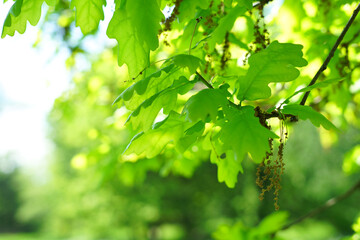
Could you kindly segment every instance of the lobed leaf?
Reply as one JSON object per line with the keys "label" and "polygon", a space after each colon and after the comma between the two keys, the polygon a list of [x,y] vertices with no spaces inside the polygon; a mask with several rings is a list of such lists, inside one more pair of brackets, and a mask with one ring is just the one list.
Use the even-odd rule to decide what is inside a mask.
{"label": "lobed leaf", "polygon": [[249,106],[245,106],[240,109],[229,108],[225,109],[225,113],[227,117],[227,121],[220,125],[222,129],[220,135],[220,139],[224,144],[224,148],[234,151],[235,155],[235,160],[241,162],[243,159],[246,153],[249,153],[255,163],[260,163],[266,155],[266,152],[270,152],[269,141],[268,143],[269,138],[279,138],[276,134],[264,127],[260,124],[258,119],[254,116],[255,112],[253,107]]}
{"label": "lobed leaf", "polygon": [[302,59],[303,54],[301,50],[304,46],[300,45],[287,43],[279,43],[278,41],[274,41],[264,50],[254,54],[249,59],[249,63],[250,67],[246,75],[238,78],[238,88],[237,97],[240,101],[245,100],[255,100],[267,98],[271,96],[271,90],[268,86],[269,83],[274,82],[286,82],[294,80],[299,76],[300,72],[296,67],[301,67],[307,65],[307,61],[303,58]]}
{"label": "lobed leaf", "polygon": [[219,140],[219,133],[213,134],[215,132],[210,131],[205,138],[203,142],[203,148],[211,151],[210,158],[210,162],[217,165],[217,176],[219,182],[223,182],[230,188],[234,188],[238,180],[238,176],[239,172],[243,173],[243,167],[242,169],[241,161],[239,161],[234,158],[235,154],[232,150],[224,150],[224,146]]}
{"label": "lobed leaf", "polygon": [[333,124],[320,113],[316,111],[309,106],[306,106],[294,104],[290,104],[285,106],[284,106],[281,112],[284,114],[290,114],[298,116],[300,119],[305,120],[309,119],[312,123],[314,125],[318,127],[321,125],[326,129],[328,130],[333,129],[337,129]]}
{"label": "lobed leaf", "polygon": [[37,24],[40,19],[41,15],[41,7],[44,1],[45,0],[16,0],[12,6],[4,22],[2,33],[1,37],[3,38],[7,35],[14,36],[15,32],[16,31],[22,34],[25,32],[27,22],[34,26]]}
{"label": "lobed leaf", "polygon": [[144,132],[150,129],[156,117],[162,108],[165,114],[169,113],[176,105],[177,97],[177,93],[183,93],[185,88],[185,92],[192,88],[194,86],[186,78],[182,76],[177,80],[174,83],[171,87],[167,88],[160,92],[154,95],[150,98],[146,100],[129,116],[128,121],[132,122],[134,128],[136,129],[140,127]]}
{"label": "lobed leaf", "polygon": [[172,62],[173,60],[174,64],[182,68],[188,68],[191,74],[195,73],[196,69],[201,66],[202,60],[197,57],[191,55],[185,54],[181,54],[173,57],[172,58]]}
{"label": "lobed leaf", "polygon": [[228,102],[226,96],[220,89],[203,89],[196,94],[189,98],[184,107],[183,112],[190,121],[195,122],[201,120],[205,122],[208,117],[215,123],[218,112],[219,107],[228,105]]}
{"label": "lobed leaf", "polygon": [[125,150],[124,154],[129,154],[134,153],[138,155],[143,154],[148,158],[154,157],[161,153],[161,152],[170,141],[176,143],[179,139],[183,137],[185,132],[191,125],[189,122],[185,121],[184,117],[177,113],[173,111],[171,111],[168,117],[149,131],[140,133],[133,138]]}
{"label": "lobed leaf", "polygon": [[217,165],[218,171],[217,169],[217,174],[218,180],[220,183],[224,181],[228,188],[234,188],[238,180],[238,174],[243,172],[243,168],[242,167],[241,162],[234,159],[234,152],[231,150],[227,150],[226,152],[222,152],[220,156],[217,156],[215,152],[213,150],[211,153],[211,162]]}
{"label": "lobed leaf", "polygon": [[75,20],[76,26],[79,26],[81,30],[84,35],[88,34],[96,30],[98,27],[100,20],[104,20],[104,17],[103,6],[106,6],[106,0],[72,0],[71,3],[71,8],[75,8]]}
{"label": "lobed leaf", "polygon": [[135,83],[121,93],[116,99],[113,104],[114,104],[123,99],[127,108],[131,110],[135,109],[144,101],[159,92],[169,87],[173,84],[174,80],[179,78],[181,76],[181,72],[178,72],[179,68],[177,68],[172,64],[163,68],[143,79]]}
{"label": "lobed leaf", "polygon": [[150,50],[155,50],[158,46],[158,40],[157,35],[160,28],[160,22],[163,17],[163,15],[159,8],[156,0],[132,0],[130,1],[122,2],[118,4],[113,16],[108,26],[107,35],[110,38],[116,39],[118,43],[118,63],[120,67],[125,63],[128,67],[129,74],[131,77],[136,75],[149,65],[149,58]]}

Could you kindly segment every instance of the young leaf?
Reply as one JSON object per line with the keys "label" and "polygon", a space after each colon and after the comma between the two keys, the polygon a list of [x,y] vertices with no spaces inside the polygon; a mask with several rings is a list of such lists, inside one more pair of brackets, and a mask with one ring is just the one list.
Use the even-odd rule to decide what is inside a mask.
{"label": "young leaf", "polygon": [[158,40],[157,35],[160,28],[160,22],[163,16],[159,8],[156,0],[132,0],[130,1],[126,1],[126,4],[120,4],[115,11],[107,30],[107,34],[109,38],[117,39],[118,45],[118,63],[121,67],[124,63],[128,66],[129,74],[132,77],[136,75],[146,67],[149,63],[149,58],[150,50],[155,50],[158,46]]}
{"label": "young leaf", "polygon": [[226,33],[227,32],[231,30],[237,18],[238,17],[244,14],[247,10],[247,9],[243,4],[239,4],[231,10],[227,15],[220,20],[219,24],[212,34],[211,35],[207,42],[208,42],[209,50],[212,51],[215,47],[216,43],[220,44],[221,43],[223,42],[225,37]]}
{"label": "young leaf", "polygon": [[172,59],[175,65],[176,65],[182,68],[188,68],[191,74],[195,73],[196,69],[199,67],[202,62],[202,60],[194,56],[185,54],[181,54],[173,57]]}
{"label": "young leaf", "polygon": [[286,114],[290,114],[298,116],[300,119],[305,120],[309,119],[312,123],[314,125],[318,127],[321,125],[326,129],[328,130],[333,129],[337,129],[332,123],[321,114],[313,109],[309,106],[306,106],[294,104],[291,104],[284,106],[282,110],[282,113]]}
{"label": "young leaf", "polygon": [[144,43],[153,51],[157,49],[159,45],[158,37],[158,32],[161,27],[160,23],[164,16],[160,9],[158,5],[157,0],[127,0],[126,5],[127,10],[131,15],[131,21],[134,28],[135,28],[140,40],[140,42]]}
{"label": "young leaf", "polygon": [[249,59],[250,68],[245,76],[241,76],[238,80],[238,89],[237,98],[240,100],[254,100],[267,98],[271,96],[271,90],[268,86],[269,83],[274,82],[287,82],[296,79],[300,73],[296,67],[301,67],[307,65],[307,61],[303,58],[302,59],[303,54],[301,50],[303,47],[299,45],[287,43],[279,43],[278,41],[274,41],[264,50],[252,55]]}
{"label": "young leaf", "polygon": [[3,38],[7,35],[14,36],[16,30],[21,34],[25,33],[27,21],[32,25],[35,26],[40,19],[41,15],[41,7],[44,1],[45,0],[16,0],[9,12],[4,22],[3,28],[1,37]]}
{"label": "young leaf", "polygon": [[103,6],[106,6],[106,0],[72,0],[71,3],[71,8],[75,7],[75,18],[76,26],[80,26],[82,33],[85,35],[92,32],[97,29],[99,24],[100,20],[104,20],[104,17]]}
{"label": "young leaf", "polygon": [[233,150],[235,154],[235,160],[242,162],[244,155],[248,152],[251,156],[255,163],[260,163],[263,159],[265,157],[266,153],[270,151],[269,141],[268,143],[269,138],[279,138],[276,134],[264,127],[260,124],[258,119],[254,116],[254,108],[249,106],[245,106],[240,109],[228,108],[226,109],[225,113],[228,120],[220,125],[222,128],[220,136],[220,140],[224,143],[225,148]]}
{"label": "young leaf", "polygon": [[201,136],[204,131],[205,127],[205,123],[201,121],[200,121],[185,131],[185,135],[181,138],[179,140],[177,143],[176,148],[180,153],[184,153],[198,138],[199,137]]}
{"label": "young leaf", "polygon": [[128,121],[131,121],[133,125],[133,128],[137,129],[139,127],[144,131],[150,129],[156,117],[161,109],[163,109],[164,113],[167,114],[176,106],[177,94],[182,92],[183,88],[187,89],[187,85],[191,85],[192,89],[192,84],[184,77],[180,77],[179,80],[175,81],[172,86],[154,95],[150,98],[146,100],[129,116]]}
{"label": "young leaf", "polygon": [[118,43],[118,63],[120,67],[125,63],[128,67],[128,72],[131,77],[135,76],[146,67],[149,63],[149,56],[150,50],[148,46],[142,42],[137,34],[136,30],[133,26],[131,20],[132,15],[127,12],[125,8],[116,9],[112,18],[109,23],[106,34],[110,38],[116,39]]}
{"label": "young leaf", "polygon": [[186,19],[191,19],[195,17],[196,9],[198,7],[205,9],[209,6],[209,1],[207,0],[182,0],[179,9],[179,18],[180,22],[184,21]]}
{"label": "young leaf", "polygon": [[234,188],[236,183],[237,183],[238,177],[239,172],[243,173],[243,169],[241,163],[241,162],[234,159],[234,152],[231,150],[227,150],[226,152],[222,152],[220,156],[217,156],[215,152],[213,150],[211,153],[211,162],[217,165],[218,170],[217,171],[218,180],[220,183],[224,181],[228,188]]}
{"label": "young leaf", "polygon": [[124,153],[127,154],[136,153],[137,155],[144,154],[148,158],[154,157],[160,153],[169,142],[176,142],[182,137],[183,137],[185,132],[191,125],[189,122],[185,121],[184,117],[177,113],[172,111],[167,118],[157,125],[157,127],[146,132],[143,132],[135,136],[131,141],[127,147]]}
{"label": "young leaf", "polygon": [[239,161],[234,158],[235,154],[232,150],[224,150],[224,146],[219,140],[219,133],[213,134],[213,132],[209,132],[205,138],[203,144],[204,149],[211,150],[210,162],[217,165],[217,176],[219,182],[224,182],[230,188],[234,188],[236,183],[237,183],[238,177],[239,172],[243,173],[243,167],[242,169],[241,161]]}
{"label": "young leaf", "polygon": [[226,96],[221,90],[217,89],[204,89],[199,92],[191,97],[189,99],[186,103],[184,107],[183,111],[186,115],[186,118],[193,122],[200,120],[205,122],[208,117],[215,123],[218,111],[218,108],[222,106],[226,106],[228,103]]}
{"label": "young leaf", "polygon": [[114,102],[114,104],[122,99],[125,101],[125,104],[128,109],[133,110],[137,108],[142,102],[159,92],[169,87],[173,84],[174,80],[179,78],[181,76],[181,72],[178,72],[179,68],[175,68],[173,64],[163,68],[158,71],[139,81],[132,85],[120,94]]}

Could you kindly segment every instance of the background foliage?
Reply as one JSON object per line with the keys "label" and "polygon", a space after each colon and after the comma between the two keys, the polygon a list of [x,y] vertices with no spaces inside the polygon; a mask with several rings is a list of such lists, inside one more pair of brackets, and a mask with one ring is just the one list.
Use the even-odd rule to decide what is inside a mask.
{"label": "background foliage", "polygon": [[[358,239],[359,192],[323,213],[283,231],[279,231],[287,223],[331,198],[344,192],[359,178],[359,138],[360,70],[359,19],[355,21],[346,36],[307,102],[312,108],[298,105],[301,93],[289,99],[279,113],[298,115],[301,121],[294,123],[270,119],[271,131],[262,126],[254,115],[256,106],[269,112],[298,90],[307,85],[327,55],[356,6],[356,1],[280,1],[255,3],[251,1],[189,0],[165,1],[115,1],[115,5],[104,1],[45,1],[48,7],[42,8],[43,1],[17,0],[4,23],[2,37],[25,31],[26,21],[36,25],[43,11],[42,34],[52,34],[59,42],[59,49],[67,48],[71,53],[67,62],[73,73],[72,87],[57,100],[49,116],[50,129],[49,135],[55,146],[46,183],[29,182],[29,175],[17,172],[3,173],[0,178],[5,187],[0,201],[13,199],[14,206],[0,211],[2,231],[36,231],[35,238],[91,239],[270,239],[277,230],[276,239]],[[263,202],[257,199],[261,191],[256,184],[257,163],[261,163],[270,149],[268,139],[277,135],[283,140],[273,140],[274,162],[281,157],[285,168],[281,181],[280,197],[275,202],[283,211],[274,213],[272,192],[265,194]],[[106,29],[107,37],[116,40],[118,46],[105,46],[101,53],[95,54],[86,48],[86,42],[92,38],[100,38],[104,32],[97,26],[104,16],[103,5],[111,5],[111,18]],[[85,59],[91,67],[82,71],[81,59]],[[289,136],[282,155],[280,145],[286,140],[285,129]],[[206,88],[202,76],[214,89]],[[170,11],[166,20],[161,10]],[[280,184],[275,185],[275,192],[280,190]],[[44,30],[51,24],[53,31]],[[77,26],[84,35],[78,35]],[[228,99],[239,106],[229,104]]]}

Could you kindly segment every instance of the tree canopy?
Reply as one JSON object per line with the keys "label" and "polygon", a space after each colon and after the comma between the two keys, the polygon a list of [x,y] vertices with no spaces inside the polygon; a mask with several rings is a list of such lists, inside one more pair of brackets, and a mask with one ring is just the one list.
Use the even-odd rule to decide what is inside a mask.
{"label": "tree canopy", "polygon": [[[250,178],[259,188],[259,198],[264,199],[268,210],[272,198],[276,211],[282,206],[280,189],[290,185],[281,180],[285,177],[296,182],[296,167],[307,172],[315,171],[318,178],[331,178],[331,175],[321,176],[321,169],[326,167],[316,163],[333,166],[340,162],[343,173],[349,175],[342,184],[338,183],[334,205],[360,188],[359,182],[342,195],[359,173],[360,91],[360,20],[356,17],[360,9],[358,1],[305,0],[301,1],[203,0],[117,0],[113,3],[102,0],[15,0],[3,25],[2,38],[25,32],[27,24],[36,25],[40,22],[45,35],[45,24],[52,24],[54,30],[51,34],[65,44],[71,53],[69,57],[69,68],[77,69],[77,55],[92,56],[90,69],[74,74],[74,87],[55,102],[48,119],[52,125],[52,138],[57,145],[56,168],[59,173],[54,181],[65,188],[68,183],[65,176],[71,176],[72,181],[86,182],[94,176],[92,192],[81,188],[72,190],[74,195],[91,194],[98,206],[104,207],[104,216],[91,213],[92,206],[78,206],[78,213],[91,214],[91,218],[106,218],[109,224],[117,221],[112,237],[143,239],[148,235],[152,239],[201,239],[212,233],[213,239],[295,239],[282,231],[297,223],[296,216],[291,216],[285,211],[249,220],[255,227],[247,227],[241,222],[218,226],[209,233],[202,229],[191,235],[191,228],[185,222],[177,237],[161,238],[159,223],[166,223],[166,216],[173,220],[177,214],[172,212],[159,218],[154,212],[161,211],[153,206],[159,204],[156,194],[150,205],[142,198],[134,198],[130,190],[124,187],[143,183],[147,191],[156,191],[144,180],[153,178],[149,172],[157,172],[162,176],[178,175],[203,179],[213,178],[231,188],[239,189],[237,183],[245,191],[256,192],[256,188],[247,186]],[[116,40],[116,46],[105,46],[104,51],[94,57],[85,46],[87,39],[105,37]],[[48,213],[53,230],[56,224],[63,226],[56,229],[73,229],[73,224],[58,220],[72,217],[61,212],[67,205],[54,203],[55,208]],[[150,214],[127,220],[112,215],[109,204],[119,205],[116,209],[124,215],[131,214],[140,206]],[[193,176],[209,162],[217,167],[216,173],[209,176]],[[98,229],[89,235],[95,239],[106,235],[107,224],[94,223]],[[112,195],[114,189],[130,193],[122,199],[100,198],[95,194]],[[319,151],[332,151],[337,158],[319,156],[313,148],[316,144]],[[302,192],[300,185],[294,184],[302,194],[316,195],[316,186]],[[328,208],[331,204],[318,207],[304,219]],[[357,222],[353,228],[356,233],[347,239],[358,239],[360,232]],[[171,192],[172,186],[163,179],[164,189]],[[252,211],[242,207],[237,213],[246,212],[251,215]],[[220,210],[208,215],[215,218],[221,215]],[[74,40],[78,27],[83,35]],[[321,133],[311,132],[310,123]],[[106,31],[98,27],[104,19]],[[196,221],[205,221],[206,216],[200,216]],[[347,145],[343,147],[341,139],[347,139]],[[72,230],[68,230],[63,237],[71,235]],[[259,200],[243,198],[251,203]],[[217,197],[210,205],[221,201]],[[266,200],[267,192],[274,195]],[[132,202],[127,210],[125,202]],[[294,208],[298,216],[303,212]],[[157,196],[167,196],[163,191]],[[140,227],[138,232],[131,230]]]}

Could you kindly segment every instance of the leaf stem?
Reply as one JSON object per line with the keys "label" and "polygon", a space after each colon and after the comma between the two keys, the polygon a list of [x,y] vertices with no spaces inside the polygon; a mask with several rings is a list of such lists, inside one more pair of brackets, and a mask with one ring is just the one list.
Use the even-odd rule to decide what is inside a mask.
{"label": "leaf stem", "polygon": [[[334,54],[336,50],[340,44],[349,28],[355,19],[360,10],[360,3],[359,3],[343,30],[332,48],[328,55],[326,59],[315,75],[312,80],[309,84],[308,86],[310,86],[314,84],[317,80],[321,74],[322,72],[326,70],[328,64],[334,55]],[[307,91],[303,97],[300,103],[300,105],[305,105],[307,99],[309,95],[310,91]]]}

